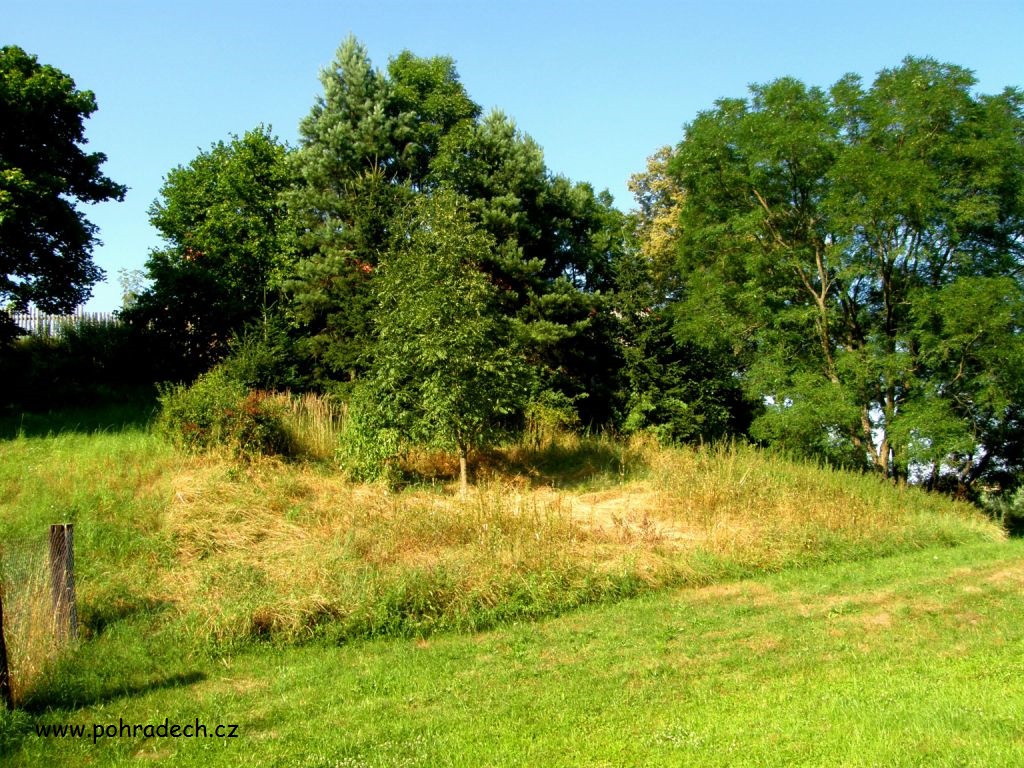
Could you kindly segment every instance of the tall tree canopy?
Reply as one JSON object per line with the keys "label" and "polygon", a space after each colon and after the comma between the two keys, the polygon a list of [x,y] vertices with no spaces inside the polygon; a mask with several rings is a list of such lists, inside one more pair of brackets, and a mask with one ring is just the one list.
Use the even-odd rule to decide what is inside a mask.
{"label": "tall tree canopy", "polygon": [[297,259],[286,287],[291,297],[290,309],[307,354],[314,360],[322,379],[355,381],[373,366],[375,347],[373,287],[379,262],[396,232],[405,230],[412,200],[445,187],[458,193],[496,246],[481,256],[481,268],[499,292],[502,311],[524,327],[531,361],[542,373],[539,386],[555,388],[586,403],[595,420],[610,416],[609,358],[616,350],[604,292],[612,287],[611,257],[622,242],[609,232],[622,231],[620,214],[586,184],[574,184],[547,171],[540,148],[500,112],[481,117],[480,108],[469,99],[450,58],[421,58],[404,51],[383,71],[374,68],[363,46],[351,37],[341,45],[334,63],[321,74],[324,92],[300,127],[301,144],[294,158],[299,184],[287,197],[298,234]]}
{"label": "tall tree canopy", "polygon": [[630,216],[633,244],[615,260],[616,276],[615,306],[622,328],[623,428],[628,432],[652,430],[660,439],[675,442],[711,441],[746,432],[756,406],[744,397],[729,350],[690,339],[676,337],[674,303],[679,296],[681,280],[676,267],[684,189],[669,167],[674,156],[672,148],[664,146],[648,159],[647,170],[631,177],[629,185],[639,206]]}
{"label": "tall tree canopy", "polygon": [[908,58],[897,68],[882,71],[870,88],[848,75],[826,92],[788,78],[752,87],[750,99],[723,99],[689,125],[671,166],[684,191],[679,233],[683,286],[677,326],[684,338],[732,350],[749,394],[768,403],[752,430],[762,439],[852,465],[868,464],[887,476],[914,476],[931,483],[954,482],[965,492],[979,479],[1019,468],[1022,432],[1019,415],[1024,389],[1021,262],[1024,245],[1024,95],[1011,88],[996,96],[974,95],[971,72],[932,60]]}
{"label": "tall tree canopy", "polygon": [[324,92],[300,126],[300,146],[293,161],[299,183],[286,198],[298,232],[297,261],[287,287],[292,297],[291,311],[305,338],[303,344],[324,379],[354,379],[367,369],[372,359],[373,339],[371,278],[378,262],[388,245],[394,219],[424,178],[441,136],[461,121],[475,118],[480,109],[466,96],[450,58],[421,59],[405,52],[391,63],[389,74],[374,68],[364,47],[352,36],[342,44],[333,63],[320,74]]}
{"label": "tall tree canopy", "polygon": [[125,317],[147,328],[163,349],[169,364],[182,369],[167,373],[188,377],[203,371],[226,354],[228,342],[251,322],[264,319],[277,298],[273,278],[282,265],[288,247],[281,194],[291,186],[286,149],[262,126],[226,142],[220,141],[185,165],[171,170],[149,212],[151,222],[167,243],[151,253],[146,266],[152,285],[137,296]]}
{"label": "tall tree canopy", "polygon": [[71,77],[13,45],[0,48],[0,303],[24,310],[30,303],[47,312],[69,312],[91,296],[91,287],[102,278],[102,270],[92,262],[91,251],[97,242],[96,229],[77,208],[75,204],[124,199],[126,188],[112,181],[99,170],[106,158],[101,152],[85,153],[84,121],[97,109],[93,92],[78,90]]}

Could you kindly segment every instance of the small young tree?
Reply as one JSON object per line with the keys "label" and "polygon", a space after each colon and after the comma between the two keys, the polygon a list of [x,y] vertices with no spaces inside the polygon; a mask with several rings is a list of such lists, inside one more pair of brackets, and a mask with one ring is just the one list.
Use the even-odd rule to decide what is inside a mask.
{"label": "small young tree", "polygon": [[518,352],[511,323],[497,311],[497,290],[477,267],[494,247],[494,240],[468,218],[465,199],[451,191],[440,190],[431,195],[419,195],[403,230],[397,233],[375,283],[377,344],[369,385],[379,425],[396,431],[406,441],[457,450],[460,462],[460,487],[464,494],[468,481],[468,458],[471,452],[495,438],[522,404],[527,391],[528,369]]}

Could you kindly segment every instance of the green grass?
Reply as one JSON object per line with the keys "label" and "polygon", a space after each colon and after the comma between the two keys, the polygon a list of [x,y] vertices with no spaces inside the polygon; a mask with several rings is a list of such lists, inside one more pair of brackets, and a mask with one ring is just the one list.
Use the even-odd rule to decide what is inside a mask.
{"label": "green grass", "polygon": [[238,463],[224,457],[178,455],[148,430],[133,425],[120,431],[67,431],[0,441],[0,519],[8,538],[42,557],[46,547],[38,542],[51,522],[75,523],[80,611],[87,636],[130,614],[145,613],[158,628],[173,622],[190,643],[238,644],[267,637],[288,642],[384,635],[418,636],[438,631],[476,631],[505,622],[555,615],[585,604],[620,599],[653,589],[698,584],[799,565],[856,559],[936,545],[948,546],[998,538],[999,532],[972,508],[865,477],[796,464],[743,447],[676,450],[620,445],[602,437],[528,450],[517,445],[489,457],[475,491],[463,499],[441,480],[395,493],[384,487],[352,484],[331,466],[269,461]]}
{"label": "green grass", "polygon": [[[5,614],[21,711],[0,717],[0,747],[24,765],[132,762],[135,756],[253,765],[658,765],[859,764],[915,764],[910,756],[986,755],[994,765],[1020,751],[1020,730],[1006,734],[1001,716],[1021,699],[981,667],[1013,668],[1006,651],[1018,644],[1020,571],[1006,566],[1023,552],[973,508],[867,477],[821,469],[739,446],[678,450],[592,438],[497,450],[479,462],[479,485],[463,500],[453,486],[450,458],[420,453],[406,469],[421,480],[400,490],[349,483],[330,465],[179,455],[126,409],[25,418],[0,441],[0,567],[6,580]],[[61,656],[47,643],[45,530],[53,522],[74,522],[81,643]],[[35,724],[114,722],[201,721],[244,724],[238,742],[111,739],[100,745],[34,737]],[[996,693],[994,704],[956,710],[957,692],[981,696],[972,674]],[[984,740],[990,730],[1005,742],[1000,751]]]}
{"label": "green grass", "polygon": [[[176,656],[160,637],[126,642],[116,632],[95,640],[59,673],[68,699],[51,708],[6,717],[9,766],[119,765],[156,757],[184,766],[783,766],[1012,766],[1024,764],[1024,602],[1024,543],[1015,541],[926,551],[852,564],[832,564],[706,587],[663,592],[538,623],[507,626],[487,633],[437,636],[425,641],[394,639],[355,642],[341,647],[261,648],[231,657]],[[137,723],[238,723],[237,739],[64,739],[36,737],[36,724],[117,723],[119,718]]]}

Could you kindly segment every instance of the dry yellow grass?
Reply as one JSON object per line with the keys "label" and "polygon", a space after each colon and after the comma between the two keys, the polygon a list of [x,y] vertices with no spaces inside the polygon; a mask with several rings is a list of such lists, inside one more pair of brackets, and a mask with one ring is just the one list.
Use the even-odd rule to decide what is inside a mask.
{"label": "dry yellow grass", "polygon": [[[63,437],[6,444],[7,463],[0,466],[0,517],[11,532],[42,530],[58,510],[78,524],[79,612],[87,637],[131,616],[178,627],[200,639],[234,640],[263,635],[292,640],[319,635],[337,639],[369,634],[421,634],[441,628],[473,628],[564,611],[582,603],[615,598],[666,585],[705,584],[760,570],[997,537],[999,531],[970,507],[863,477],[796,464],[747,448],[662,449],[650,443],[623,444],[601,438],[560,437],[540,446],[517,445],[475,458],[477,484],[465,498],[459,497],[452,457],[420,450],[408,455],[405,470],[419,475],[420,483],[402,491],[348,482],[331,462],[301,463],[262,459],[239,464],[226,456],[179,456],[150,434]],[[305,435],[325,455],[344,414],[310,416],[326,402],[291,399],[295,424],[307,417],[321,425],[318,435]]]}
{"label": "dry yellow grass", "polygon": [[[338,475],[308,466],[262,460],[243,468],[224,460],[193,459],[178,472],[161,525],[176,548],[177,563],[160,577],[160,599],[174,599],[188,616],[198,634],[221,638],[268,634],[305,637],[332,623],[369,622],[371,632],[390,610],[405,622],[473,623],[473,612],[494,607],[543,578],[585,592],[596,579],[619,578],[637,586],[704,582],[732,569],[776,568],[791,563],[891,551],[901,546],[999,536],[974,510],[910,490],[788,462],[748,449],[670,450],[647,446],[638,448],[651,471],[635,479],[606,478],[600,491],[587,487],[560,489],[537,483],[530,473],[503,475],[493,472],[462,499],[445,483],[395,493],[382,486],[351,484]],[[444,477],[442,457],[423,455],[415,460]]]}
{"label": "dry yellow grass", "polygon": [[284,414],[285,426],[291,444],[289,453],[320,460],[333,459],[337,450],[347,414],[346,407],[327,396],[310,393],[295,395],[287,393],[274,394],[272,399],[281,406]]}
{"label": "dry yellow grass", "polygon": [[17,703],[45,668],[62,652],[55,637],[54,620],[47,559],[48,543],[46,536],[5,540],[0,558],[3,595],[3,629],[7,646],[12,697]]}

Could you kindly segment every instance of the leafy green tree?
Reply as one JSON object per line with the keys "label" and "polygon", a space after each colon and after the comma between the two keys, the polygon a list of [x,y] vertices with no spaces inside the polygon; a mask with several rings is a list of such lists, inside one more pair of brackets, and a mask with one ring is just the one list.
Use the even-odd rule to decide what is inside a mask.
{"label": "leafy green tree", "polygon": [[674,293],[678,280],[675,265],[679,242],[679,223],[684,197],[684,191],[677,177],[669,169],[675,154],[671,147],[665,146],[649,157],[645,171],[631,176],[628,187],[639,205],[631,217],[639,253],[648,265],[655,292],[667,298]]}
{"label": "leafy green tree", "polygon": [[274,280],[281,267],[289,240],[281,194],[293,183],[286,160],[288,150],[272,136],[268,128],[259,127],[227,142],[218,142],[185,165],[169,172],[158,199],[149,209],[150,220],[167,244],[151,253],[145,267],[150,286],[137,294],[131,307],[122,312],[127,320],[146,330],[168,361],[171,376],[189,378],[211,367],[228,352],[228,343],[250,323],[265,323],[277,300]]}
{"label": "leafy green tree", "polygon": [[372,284],[377,264],[387,248],[395,222],[416,190],[424,189],[429,165],[443,136],[456,126],[476,118],[480,108],[467,97],[450,59],[440,57],[425,59],[404,51],[390,63],[387,73],[374,68],[364,47],[352,36],[343,42],[332,65],[320,74],[324,92],[300,126],[300,146],[293,161],[299,183],[287,199],[299,235],[296,243],[297,261],[285,285],[291,297],[291,313],[304,338],[303,348],[316,367],[319,378],[354,381],[372,364],[374,339]]}
{"label": "leafy green tree", "polygon": [[679,443],[708,442],[746,433],[757,408],[745,395],[740,381],[734,375],[735,365],[727,349],[706,345],[695,339],[679,339],[675,332],[675,307],[664,292],[664,282],[656,277],[659,265],[638,249],[616,259],[617,279],[614,301],[621,328],[620,337],[622,362],[621,375],[623,388],[621,425],[626,432],[651,431],[662,441]]}
{"label": "leafy green tree", "polygon": [[391,85],[389,104],[389,111],[396,116],[398,126],[395,133],[400,155],[401,178],[418,187],[428,186],[432,163],[438,154],[443,138],[459,127],[472,125],[481,114],[480,107],[470,99],[460,80],[452,58],[439,56],[428,58],[418,57],[406,50],[389,62],[388,73]]}
{"label": "leafy green tree", "polygon": [[624,221],[607,194],[597,196],[589,185],[573,183],[548,171],[540,147],[505,115],[494,111],[476,124],[463,126],[447,135],[432,168],[433,180],[464,195],[497,246],[481,267],[501,289],[503,312],[521,324],[529,359],[538,372],[538,385],[577,401],[587,423],[605,423],[611,418],[615,371],[619,365],[614,337],[616,325],[611,318],[612,260],[623,249]]}
{"label": "leafy green tree", "polygon": [[82,148],[86,141],[83,122],[97,109],[93,92],[78,90],[72,78],[54,67],[39,64],[38,59],[15,46],[0,47],[0,303],[23,310],[31,303],[48,312],[69,312],[90,297],[91,287],[102,278],[103,272],[91,260],[91,251],[96,242],[96,229],[77,208],[75,204],[122,200],[127,190],[101,173],[100,168],[106,158],[102,153],[86,153]]}
{"label": "leafy green tree", "polygon": [[472,451],[491,441],[523,406],[529,374],[516,341],[513,324],[499,311],[497,290],[480,268],[496,246],[492,238],[468,217],[467,200],[445,189],[432,194],[417,198],[405,228],[397,233],[375,283],[377,342],[375,361],[368,387],[376,413],[377,428],[391,430],[409,441],[457,450],[460,461],[460,484],[464,493],[468,480],[468,458]]}
{"label": "leafy green tree", "polygon": [[[685,193],[680,220],[680,266],[683,282],[679,328],[684,337],[731,347],[750,396],[766,399],[766,411],[753,425],[753,434],[770,442],[898,477],[930,472],[936,479],[954,472],[966,488],[990,471],[1015,460],[1019,393],[1013,376],[999,376],[993,356],[979,353],[977,344],[1015,351],[1021,341],[1011,308],[1018,303],[1024,220],[1024,116],[1022,94],[1012,89],[994,97],[973,95],[974,78],[966,69],[910,57],[897,68],[882,71],[869,89],[849,75],[827,92],[788,78],[751,88],[751,99],[723,99],[689,125],[671,166]],[[984,322],[971,307],[1003,308],[998,322]]]}
{"label": "leafy green tree", "polygon": [[613,387],[608,373],[617,367],[608,293],[612,284],[611,255],[620,244],[610,232],[621,232],[621,214],[588,186],[550,175],[539,147],[500,112],[480,118],[480,108],[468,96],[449,57],[420,58],[404,51],[383,72],[373,67],[364,47],[351,37],[343,43],[333,64],[322,73],[324,93],[301,126],[302,141],[294,159],[301,184],[288,198],[299,234],[296,263],[286,286],[290,296],[290,312],[322,380],[356,381],[372,366],[375,352],[373,284],[394,232],[405,231],[412,199],[444,187],[463,195],[474,216],[496,244],[482,257],[481,267],[498,291],[501,312],[521,325],[530,361],[541,373],[539,387],[558,390],[591,410],[586,421],[608,421]]}

